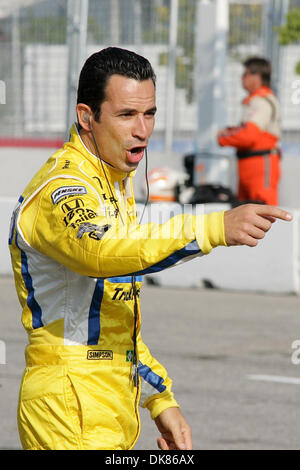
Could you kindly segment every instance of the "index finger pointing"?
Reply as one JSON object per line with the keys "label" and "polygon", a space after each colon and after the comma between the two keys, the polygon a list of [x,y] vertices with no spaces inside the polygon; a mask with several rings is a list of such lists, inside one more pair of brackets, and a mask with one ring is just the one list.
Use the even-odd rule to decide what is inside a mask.
{"label": "index finger pointing", "polygon": [[272,217],[283,220],[287,221],[291,221],[293,218],[292,214],[284,210],[274,206],[264,205],[258,205],[256,211],[257,215],[268,218],[268,217]]}

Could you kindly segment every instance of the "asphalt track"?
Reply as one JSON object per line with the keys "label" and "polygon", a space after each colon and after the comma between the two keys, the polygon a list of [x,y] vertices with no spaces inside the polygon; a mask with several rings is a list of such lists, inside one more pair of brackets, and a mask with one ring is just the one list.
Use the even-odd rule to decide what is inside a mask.
{"label": "asphalt track", "polygon": [[[300,363],[300,351],[292,347],[293,342],[300,339],[300,297],[268,295],[218,291],[210,289],[185,290],[145,286],[142,294],[143,338],[155,356],[164,364],[174,381],[173,389],[184,413],[193,429],[194,449],[213,450],[229,449],[242,450],[286,450],[291,449],[300,450],[299,426],[300,420],[300,364],[292,364],[292,356]],[[26,342],[26,335],[20,322],[20,309],[14,289],[12,278],[0,278],[1,313],[0,318],[0,350],[5,356],[5,364],[0,364],[0,449],[20,449],[16,423],[16,412],[19,384],[24,364],[24,349]],[[135,449],[156,450],[157,431],[146,410],[142,410],[142,432]]]}

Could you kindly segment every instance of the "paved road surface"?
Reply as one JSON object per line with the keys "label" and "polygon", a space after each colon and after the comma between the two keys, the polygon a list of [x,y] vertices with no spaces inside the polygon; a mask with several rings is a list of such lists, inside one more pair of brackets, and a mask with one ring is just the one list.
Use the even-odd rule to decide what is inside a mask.
{"label": "paved road surface", "polygon": [[[145,286],[142,294],[143,328],[143,338],[155,356],[165,365],[174,381],[174,391],[185,415],[192,426],[195,449],[300,449],[300,365],[293,364],[291,360],[292,352],[298,358],[297,351],[292,349],[292,343],[300,337],[300,297],[293,296],[260,295],[209,290],[183,290]],[[0,318],[0,346],[6,345],[6,364],[0,364],[0,449],[20,449],[15,418],[20,378],[24,364],[24,350],[26,335],[20,323],[20,311],[12,278],[0,278],[1,313]],[[155,449],[157,432],[146,411],[142,410],[142,433],[136,449]]]}

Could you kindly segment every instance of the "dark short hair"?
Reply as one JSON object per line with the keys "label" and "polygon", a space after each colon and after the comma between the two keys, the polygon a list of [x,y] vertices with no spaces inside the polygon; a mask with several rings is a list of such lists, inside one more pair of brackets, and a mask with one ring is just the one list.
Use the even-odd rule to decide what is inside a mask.
{"label": "dark short hair", "polygon": [[270,86],[271,78],[271,66],[270,61],[266,59],[261,57],[253,56],[244,61],[243,65],[253,74],[257,74],[261,77],[263,85],[268,86]]}
{"label": "dark short hair", "polygon": [[89,106],[93,112],[96,121],[99,121],[101,110],[101,105],[106,97],[106,87],[109,79],[112,75],[117,74],[140,81],[151,79],[155,87],[156,77],[153,68],[148,60],[132,51],[115,47],[109,47],[91,55],[86,61],[80,73],[77,95],[77,103],[83,103]]}

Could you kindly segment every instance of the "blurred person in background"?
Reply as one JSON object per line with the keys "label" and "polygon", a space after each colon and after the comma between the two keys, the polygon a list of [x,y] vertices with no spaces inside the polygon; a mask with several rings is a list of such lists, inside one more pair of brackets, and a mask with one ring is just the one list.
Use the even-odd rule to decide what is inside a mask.
{"label": "blurred person in background", "polygon": [[280,151],[278,147],[278,143],[280,136],[280,118],[278,101],[270,87],[271,75],[271,66],[269,61],[264,58],[256,57],[251,57],[244,62],[244,71],[242,77],[242,86],[249,94],[243,101],[242,124],[237,127],[229,127],[218,131],[217,138],[220,146],[228,146],[235,147],[238,161],[238,197],[240,201],[254,201],[274,205],[278,205],[278,187],[280,176]]}
{"label": "blurred person in background", "polygon": [[165,369],[151,354],[141,337],[141,318],[139,297],[143,275],[159,271],[210,252],[214,247],[240,245],[256,246],[277,218],[290,221],[291,216],[280,208],[257,205],[246,205],[230,210],[203,215],[179,214],[161,225],[153,223],[139,224],[131,181],[140,162],[146,155],[148,142],[153,130],[156,110],[155,74],[149,61],[133,52],[117,48],[108,48],[89,56],[82,69],[79,80],[76,111],[78,122],[72,126],[69,141],[44,164],[21,195],[12,217],[9,243],[17,293],[23,310],[21,319],[30,339],[25,351],[26,363],[19,396],[18,425],[23,449],[40,450],[74,449],[93,450],[121,450],[133,448],[140,434],[139,405],[147,408],[161,435],[156,439],[160,449],[192,450],[192,432],[173,395],[172,382]]}

